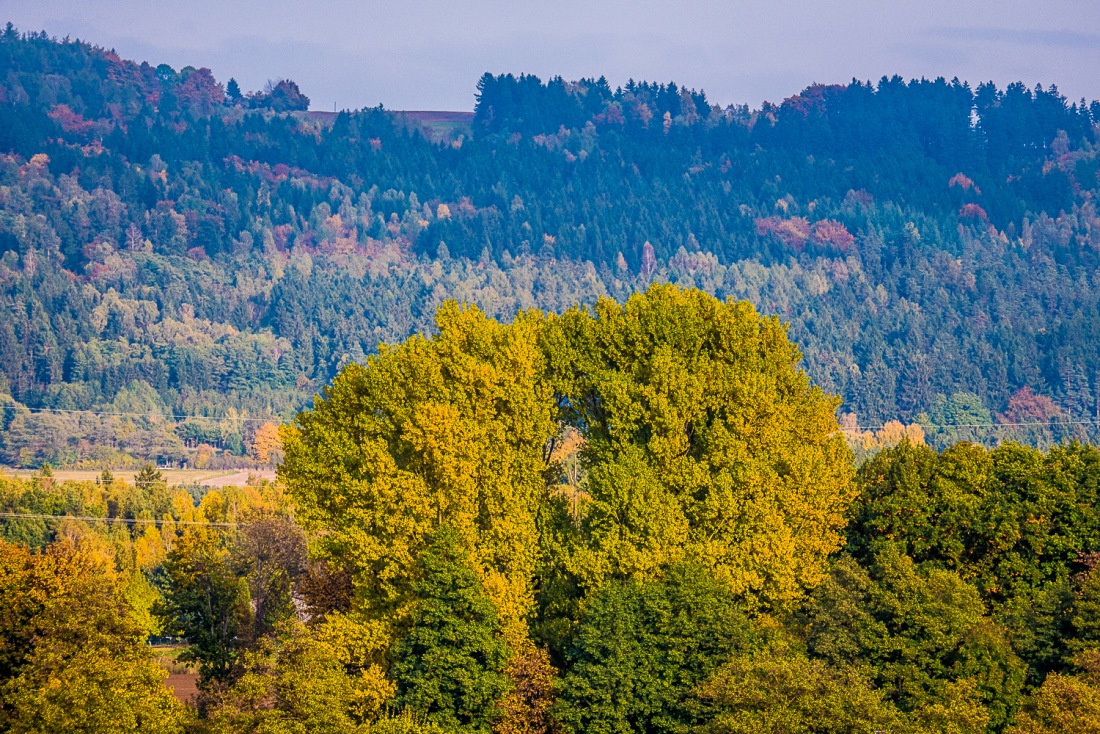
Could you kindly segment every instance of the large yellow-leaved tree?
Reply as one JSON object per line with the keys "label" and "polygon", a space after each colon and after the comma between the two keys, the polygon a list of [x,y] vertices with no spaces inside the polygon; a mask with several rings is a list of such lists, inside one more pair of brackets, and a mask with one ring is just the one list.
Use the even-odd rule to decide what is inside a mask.
{"label": "large yellow-leaved tree", "polygon": [[647,578],[684,559],[703,563],[734,592],[766,605],[785,604],[822,577],[826,555],[839,548],[845,509],[853,496],[851,458],[834,416],[840,399],[822,393],[797,366],[801,356],[778,319],[760,317],[748,302],[722,302],[698,290],[659,285],[620,304],[602,299],[592,312],[577,308],[554,320],[544,335],[552,382],[563,406],[562,419],[580,430],[587,442],[581,453],[589,498],[581,520],[582,540],[571,561],[572,572],[589,588],[608,578]]}
{"label": "large yellow-leaved tree", "polygon": [[296,502],[299,521],[320,532],[317,550],[338,565],[350,566],[355,575],[355,611],[359,618],[387,626],[407,620],[414,599],[418,557],[435,528],[450,526],[469,548],[481,582],[497,607],[507,635],[524,637],[523,619],[532,611],[534,575],[540,549],[535,515],[546,493],[544,448],[557,429],[554,402],[538,337],[546,322],[539,314],[520,313],[511,325],[498,324],[473,307],[441,306],[436,337],[415,336],[399,346],[385,347],[365,365],[348,365],[310,411],[300,414],[294,427],[284,431],[286,458],[280,472]]}
{"label": "large yellow-leaved tree", "polygon": [[[824,576],[826,556],[839,547],[845,510],[853,495],[851,457],[834,415],[839,400],[812,386],[798,366],[800,355],[777,319],[760,317],[747,302],[722,302],[699,291],[658,285],[620,305],[604,299],[591,311],[578,307],[558,317],[522,311],[511,324],[500,324],[473,308],[446,302],[437,314],[437,333],[381,348],[365,365],[351,364],[283,434],[286,457],[279,471],[297,507],[297,518],[313,533],[315,554],[354,575],[350,612],[330,614],[322,633],[364,677],[359,695],[374,709],[393,692],[384,681],[394,641],[407,631],[418,604],[419,560],[436,530],[449,527],[499,616],[501,633],[512,651],[531,651],[528,626],[551,587],[573,589],[574,600],[613,580],[658,578],[685,560],[703,564],[730,591],[761,610],[786,605]],[[577,463],[560,468],[560,439],[566,435]],[[572,482],[571,502],[562,502],[560,488]]]}

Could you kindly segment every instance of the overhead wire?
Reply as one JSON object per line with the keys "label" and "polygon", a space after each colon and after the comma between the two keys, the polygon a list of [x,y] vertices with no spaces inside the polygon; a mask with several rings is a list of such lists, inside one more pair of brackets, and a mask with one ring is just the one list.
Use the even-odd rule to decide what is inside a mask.
{"label": "overhead wire", "polygon": [[159,520],[153,519],[117,518],[94,516],[55,515],[31,513],[0,512],[0,518],[17,519],[41,519],[64,520],[97,521],[121,523],[134,525],[141,524],[162,524],[168,522],[178,525],[200,526],[239,527],[238,523],[202,521],[191,521],[164,519]]}
{"label": "overhead wire", "polygon": [[[1083,425],[1100,425],[1100,420],[1065,420],[1061,421],[1009,422],[957,424],[902,423],[902,426],[917,426],[924,429],[971,428],[979,429],[986,428],[1041,427]],[[863,431],[879,430],[886,428],[886,424],[875,426],[856,426],[854,430]]]}
{"label": "overhead wire", "polygon": [[176,420],[203,419],[213,421],[254,422],[282,422],[282,419],[275,417],[246,417],[242,416],[234,417],[227,416],[219,417],[214,417],[198,415],[183,415],[148,412],[130,412],[100,411],[84,409],[33,408],[19,405],[6,404],[0,405],[0,409],[6,409],[16,411],[25,411],[33,413],[78,414],[94,415],[104,417],[138,417],[172,419]]}
{"label": "overhead wire", "polygon": [[[41,414],[83,414],[108,417],[155,418],[178,420],[208,420],[214,422],[269,422],[286,423],[282,419],[275,417],[262,417],[228,416],[218,417],[141,412],[98,411],[87,409],[34,408],[9,404],[0,405],[0,410],[24,411]],[[987,430],[1017,428],[1036,428],[1060,426],[1100,426],[1100,418],[1086,420],[1070,420],[1048,421],[979,423],[902,423],[902,427],[917,426],[924,430],[961,429]],[[857,426],[850,428],[841,428],[842,431],[867,432],[879,431],[887,428],[887,424]],[[145,450],[160,451],[186,449],[186,446],[145,447]]]}
{"label": "overhead wire", "polygon": [[[34,408],[9,405],[0,405],[0,409],[7,409],[34,413],[85,414],[112,417],[131,417],[162,418],[180,420],[196,419],[215,421],[254,422],[285,422],[279,417],[233,417],[227,416],[217,417],[198,415],[167,414],[151,412],[132,412],[98,411],[87,409]],[[1093,420],[1077,420],[979,423],[917,423],[903,424],[935,429],[952,428],[1036,427],[1066,425],[1100,425],[1100,419]],[[870,426],[856,426],[855,430],[865,431],[885,428],[886,424]]]}

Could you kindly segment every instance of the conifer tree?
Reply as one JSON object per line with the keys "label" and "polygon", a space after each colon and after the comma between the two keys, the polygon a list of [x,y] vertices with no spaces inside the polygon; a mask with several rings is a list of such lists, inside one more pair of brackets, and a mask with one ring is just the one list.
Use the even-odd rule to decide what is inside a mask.
{"label": "conifer tree", "polygon": [[416,588],[420,597],[409,632],[394,646],[392,674],[398,686],[396,705],[425,716],[447,729],[462,727],[464,731],[487,732],[498,711],[498,702],[509,688],[505,670],[509,651],[502,640],[499,619],[491,601],[485,594],[461,547],[458,534],[447,528],[440,528],[419,560],[423,576]]}

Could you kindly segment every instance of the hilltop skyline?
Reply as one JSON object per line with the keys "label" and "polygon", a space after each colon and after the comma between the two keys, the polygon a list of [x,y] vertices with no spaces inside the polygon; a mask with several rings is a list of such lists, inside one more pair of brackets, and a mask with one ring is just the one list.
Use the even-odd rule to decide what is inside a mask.
{"label": "hilltop skyline", "polygon": [[800,8],[797,3],[699,2],[678,5],[606,3],[594,9],[572,0],[551,6],[490,1],[455,6],[434,1],[416,4],[323,2],[303,10],[296,4],[272,1],[261,16],[243,5],[202,0],[187,5],[111,0],[91,6],[69,0],[14,1],[5,17],[23,30],[44,30],[52,35],[86,39],[140,61],[210,67],[221,81],[234,76],[245,90],[261,88],[268,79],[294,78],[319,111],[384,105],[392,109],[473,110],[475,83],[483,72],[513,72],[572,78],[606,76],[613,87],[633,79],[670,80],[705,90],[713,102],[759,105],[764,101],[778,102],[813,83],[845,83],[854,78],[876,80],[884,75],[959,78],[974,84],[985,81],[1054,84],[1070,99],[1100,97],[1100,82],[1089,70],[1100,64],[1100,35],[1078,30],[1100,27],[1100,7],[1067,0],[1046,3],[1041,18],[1025,3],[895,2],[888,8],[864,1],[831,7]]}

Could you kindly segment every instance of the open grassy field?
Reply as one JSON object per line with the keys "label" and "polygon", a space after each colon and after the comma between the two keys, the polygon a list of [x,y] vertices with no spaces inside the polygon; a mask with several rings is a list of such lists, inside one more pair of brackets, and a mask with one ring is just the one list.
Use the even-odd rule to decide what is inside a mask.
{"label": "open grassy field", "polygon": [[392,113],[396,119],[407,125],[417,128],[423,132],[426,137],[434,142],[439,142],[443,140],[455,140],[461,136],[470,134],[474,116],[473,112],[435,111],[396,111]]}

